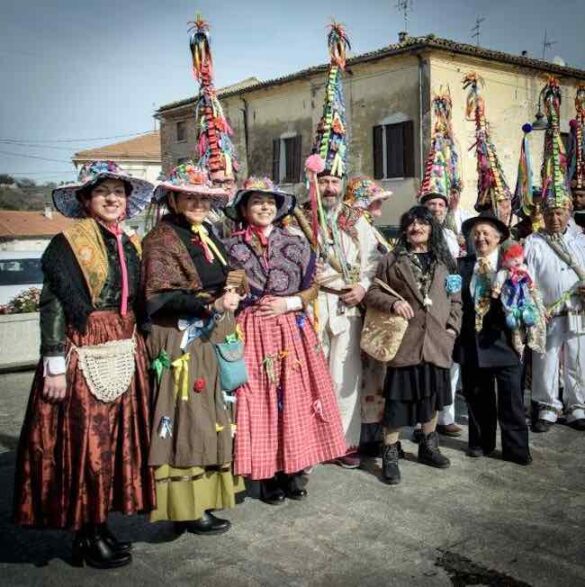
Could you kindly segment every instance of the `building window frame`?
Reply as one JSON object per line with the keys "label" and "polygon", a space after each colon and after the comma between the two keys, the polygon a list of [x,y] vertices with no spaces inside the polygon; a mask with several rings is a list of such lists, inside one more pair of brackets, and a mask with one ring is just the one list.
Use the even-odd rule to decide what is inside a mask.
{"label": "building window frame", "polygon": [[373,127],[373,164],[374,170],[373,174],[375,179],[403,179],[415,177],[414,121],[410,120],[404,120],[399,122],[391,122],[379,124]]}
{"label": "building window frame", "polygon": [[297,132],[288,132],[273,140],[272,180],[279,184],[294,184],[301,181],[302,161],[302,135]]}
{"label": "building window frame", "polygon": [[187,124],[185,120],[181,120],[176,122],[175,128],[176,138],[176,142],[178,143],[187,142]]}

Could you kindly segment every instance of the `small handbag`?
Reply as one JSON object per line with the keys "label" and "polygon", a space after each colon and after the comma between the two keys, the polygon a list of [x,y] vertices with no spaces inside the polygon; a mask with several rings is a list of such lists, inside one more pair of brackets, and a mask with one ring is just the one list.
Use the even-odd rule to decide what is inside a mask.
{"label": "small handbag", "polygon": [[[401,316],[376,309],[372,307],[367,307],[362,331],[360,347],[363,351],[378,361],[383,362],[389,362],[396,356],[408,326],[408,321]],[[405,301],[403,297],[380,279],[374,278],[375,283],[387,291],[401,300]]]}
{"label": "small handbag", "polygon": [[248,374],[244,358],[244,342],[240,339],[235,339],[220,343],[215,343],[214,345],[218,361],[221,389],[226,392],[231,392],[248,381]]}

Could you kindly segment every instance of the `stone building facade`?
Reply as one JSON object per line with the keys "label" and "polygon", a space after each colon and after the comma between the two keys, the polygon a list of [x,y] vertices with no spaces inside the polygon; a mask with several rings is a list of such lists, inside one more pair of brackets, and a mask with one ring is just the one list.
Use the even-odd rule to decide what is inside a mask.
{"label": "stone building facade", "polygon": [[[414,202],[431,136],[432,122],[431,108],[433,92],[449,86],[453,103],[453,130],[459,146],[463,183],[462,206],[471,210],[475,201],[477,176],[474,150],[474,123],[465,119],[466,94],[461,83],[466,72],[475,71],[483,77],[487,120],[510,187],[514,189],[523,124],[533,120],[538,109],[539,95],[548,74],[559,77],[562,90],[562,131],[568,132],[569,121],[574,115],[573,101],[577,82],[585,81],[585,71],[530,58],[475,47],[429,36],[416,38],[402,36],[399,43],[349,59],[344,78],[344,88],[350,138],[349,153],[349,175],[362,173],[376,177],[395,194],[385,209],[381,224],[395,224],[400,214]],[[242,165],[240,177],[250,174],[270,176],[284,186],[302,196],[305,190],[302,174],[303,161],[311,152],[314,130],[322,112],[327,66],[322,65],[266,82],[253,82],[219,91],[219,96],[235,134],[234,143]],[[155,114],[160,121],[163,172],[184,159],[194,158],[196,132],[194,113],[195,97],[162,106]],[[536,173],[540,162],[543,134],[534,131],[531,137]]]}

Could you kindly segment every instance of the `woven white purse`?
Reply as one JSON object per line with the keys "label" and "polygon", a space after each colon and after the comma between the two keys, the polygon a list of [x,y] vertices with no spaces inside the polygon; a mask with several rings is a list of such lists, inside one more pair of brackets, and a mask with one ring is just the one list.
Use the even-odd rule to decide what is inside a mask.
{"label": "woven white purse", "polygon": [[79,365],[91,393],[99,400],[103,402],[112,402],[128,390],[134,375],[135,367],[135,340],[133,338],[107,342],[102,344],[79,347],[73,346],[70,352],[75,351],[78,357]]}

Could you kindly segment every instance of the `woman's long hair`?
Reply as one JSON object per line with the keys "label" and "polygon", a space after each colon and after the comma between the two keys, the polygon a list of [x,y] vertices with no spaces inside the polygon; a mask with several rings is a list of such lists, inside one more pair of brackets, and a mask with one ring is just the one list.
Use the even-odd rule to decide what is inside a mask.
{"label": "woman's long hair", "polygon": [[443,229],[435,219],[430,211],[424,206],[416,205],[411,208],[400,217],[400,235],[394,251],[397,253],[410,250],[410,244],[408,243],[406,234],[409,226],[416,220],[424,223],[430,225],[431,229],[429,238],[428,249],[434,256],[436,260],[446,265],[450,272],[457,272],[457,265],[449,250],[443,233]]}

